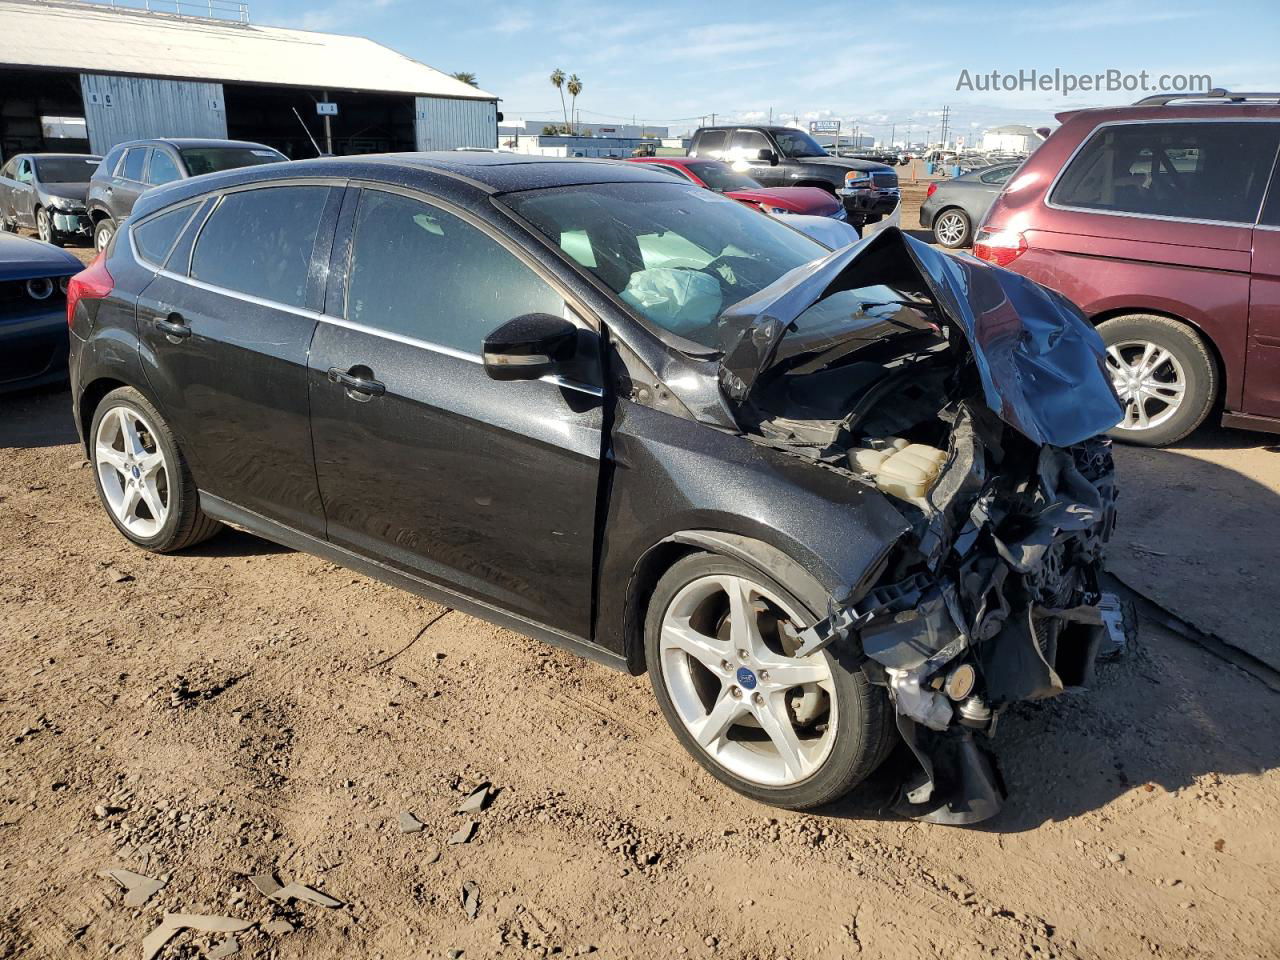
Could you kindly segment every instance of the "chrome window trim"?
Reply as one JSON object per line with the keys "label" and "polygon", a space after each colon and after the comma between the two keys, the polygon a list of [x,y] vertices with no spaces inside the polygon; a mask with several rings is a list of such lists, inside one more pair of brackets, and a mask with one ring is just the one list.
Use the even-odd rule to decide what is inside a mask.
{"label": "chrome window trim", "polygon": [[[1134,212],[1101,210],[1093,208],[1055,203],[1050,200],[1060,181],[1078,155],[1104,128],[1122,126],[1185,123],[1267,123],[1280,126],[1280,119],[1273,117],[1186,117],[1182,118],[1142,118],[1108,121],[1098,124],[1082,139],[1059,169],[1043,196],[1042,204],[1050,209],[1108,216],[1203,225],[1253,228],[1257,225],[1266,198],[1267,188],[1265,188],[1252,222],[1192,218]],[[1273,156],[1272,173],[1268,174],[1269,180],[1274,176],[1275,160]]]}
{"label": "chrome window trim", "polygon": [[[472,354],[453,348],[412,337],[378,329],[356,322],[300,307],[295,307],[215,285],[161,268],[156,271],[156,275],[184,284],[241,301],[282,311],[305,318],[439,354],[482,366],[484,358],[478,353]],[[603,397],[603,389],[552,375],[539,378],[544,381],[599,397]],[[133,257],[138,259],[135,251]]]}

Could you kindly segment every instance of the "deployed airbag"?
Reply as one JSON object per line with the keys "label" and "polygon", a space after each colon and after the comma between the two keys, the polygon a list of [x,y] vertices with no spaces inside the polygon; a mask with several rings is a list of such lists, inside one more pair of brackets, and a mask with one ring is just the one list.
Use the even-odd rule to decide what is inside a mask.
{"label": "deployed airbag", "polygon": [[719,282],[712,276],[695,270],[666,267],[656,267],[633,273],[621,295],[622,299],[639,310],[653,322],[674,333],[682,334],[711,325],[722,309],[722,292]]}

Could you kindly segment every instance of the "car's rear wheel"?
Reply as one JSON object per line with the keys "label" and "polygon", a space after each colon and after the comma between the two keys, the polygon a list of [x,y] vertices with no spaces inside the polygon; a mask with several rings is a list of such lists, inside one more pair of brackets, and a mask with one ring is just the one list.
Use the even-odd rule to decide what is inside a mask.
{"label": "car's rear wheel", "polygon": [[196,486],[166,422],[150,402],[135,388],[121,387],[106,395],[95,411],[90,433],[95,483],[100,500],[117,529],[136,545],[154,552],[170,552],[188,547],[213,535],[221,526],[200,511]]}
{"label": "car's rear wheel", "polygon": [[104,217],[95,224],[94,231],[94,247],[99,252],[105,250],[110,243],[116,229],[115,221],[108,217]]}
{"label": "car's rear wheel", "polygon": [[933,224],[933,231],[936,242],[940,245],[950,249],[961,248],[969,243],[972,232],[972,225],[970,219],[964,211],[956,208],[946,209],[936,217]]}
{"label": "car's rear wheel", "polygon": [[1122,421],[1111,432],[1112,437],[1140,445],[1155,446],[1169,445],[1187,436],[1205,420],[1216,397],[1218,370],[1202,338],[1186,324],[1163,316],[1136,314],[1110,319],[1097,326],[1107,348],[1107,366],[1115,388],[1125,409]]}
{"label": "car's rear wheel", "polygon": [[831,802],[865,779],[886,755],[894,737],[891,708],[884,691],[872,686],[856,664],[843,663],[826,650],[802,659],[795,658],[796,633],[816,618],[788,590],[739,561],[699,552],[676,562],[657,584],[646,616],[645,639],[649,675],[661,710],[682,744],[710,774],[748,797],[783,807],[802,810]]}

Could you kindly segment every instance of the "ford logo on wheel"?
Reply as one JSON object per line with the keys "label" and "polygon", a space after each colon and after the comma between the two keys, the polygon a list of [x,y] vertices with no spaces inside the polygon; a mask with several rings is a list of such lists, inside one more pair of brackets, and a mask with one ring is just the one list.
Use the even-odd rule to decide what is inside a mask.
{"label": "ford logo on wheel", "polygon": [[739,667],[736,673],[736,678],[740,686],[747,690],[751,690],[755,688],[757,684],[757,678],[753,671],[745,667]]}

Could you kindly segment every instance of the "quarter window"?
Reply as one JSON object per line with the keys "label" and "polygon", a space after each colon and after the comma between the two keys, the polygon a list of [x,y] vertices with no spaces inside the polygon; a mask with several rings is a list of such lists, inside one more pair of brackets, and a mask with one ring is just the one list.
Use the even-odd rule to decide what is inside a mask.
{"label": "quarter window", "polygon": [[565,301],[546,282],[504,247],[472,225],[440,209],[411,198],[375,190],[364,191],[354,226],[347,296],[347,319],[375,328],[478,355],[484,337],[511,318],[534,311],[562,315]]}
{"label": "quarter window", "polygon": [[148,148],[136,147],[128,150],[125,156],[120,176],[128,180],[142,182]]}
{"label": "quarter window", "polygon": [[173,210],[159,214],[133,228],[132,236],[137,252],[142,259],[154,265],[163,265],[169,252],[180,233],[189,220],[195,208],[195,204],[187,204]]}
{"label": "quarter window", "polygon": [[281,186],[244,191],[225,195],[201,230],[192,258],[190,276],[204,282],[290,306],[304,305],[312,252],[329,188],[322,186]]}
{"label": "quarter window", "polygon": [[146,181],[152,185],[160,185],[181,179],[181,174],[172,158],[164,149],[154,149],[152,155]]}
{"label": "quarter window", "polygon": [[1256,219],[1280,140],[1280,124],[1243,122],[1166,122],[1111,126],[1099,129],[1070,163],[1049,199],[1055,204],[1103,211],[1252,224]]}

